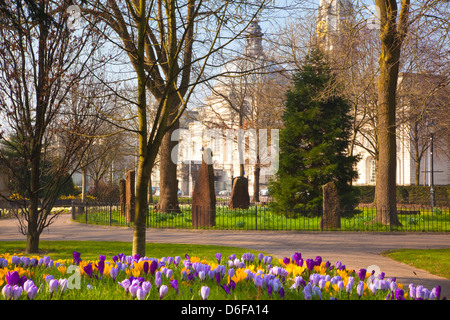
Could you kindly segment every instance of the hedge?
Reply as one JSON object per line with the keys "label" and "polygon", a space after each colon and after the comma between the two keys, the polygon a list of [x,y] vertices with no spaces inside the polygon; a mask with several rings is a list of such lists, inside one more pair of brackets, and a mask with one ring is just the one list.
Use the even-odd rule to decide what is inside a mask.
{"label": "hedge", "polygon": [[[400,204],[429,205],[430,203],[430,186],[397,186],[396,190],[397,196],[397,203]],[[435,194],[435,206],[450,206],[450,186],[434,186]],[[359,192],[360,203],[374,203],[375,186],[354,186]]]}

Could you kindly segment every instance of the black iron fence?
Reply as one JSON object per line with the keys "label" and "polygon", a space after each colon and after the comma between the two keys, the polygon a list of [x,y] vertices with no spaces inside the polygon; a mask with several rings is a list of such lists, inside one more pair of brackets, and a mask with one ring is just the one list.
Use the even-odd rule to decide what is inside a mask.
{"label": "black iron fence", "polygon": [[[214,212],[210,213],[214,215],[213,223],[209,225],[199,225],[196,220],[195,210],[190,203],[179,204],[179,208],[159,213],[155,205],[150,205],[146,219],[147,228],[172,228],[189,229],[198,228],[222,230],[267,230],[322,231],[336,230],[341,231],[404,231],[427,232],[450,232],[450,207],[437,207],[405,205],[397,207],[397,214],[399,225],[393,225],[387,226],[377,220],[377,209],[370,205],[362,205],[352,210],[343,210],[340,214],[340,222],[338,227],[328,228],[321,223],[323,212],[310,210],[302,212],[291,213],[274,211],[269,205],[253,204],[247,209],[229,209],[227,203],[218,203]],[[133,226],[133,221],[124,215],[119,204],[108,204],[88,203],[84,205],[72,205],[72,212],[73,218],[80,222],[95,224],[115,226]]]}

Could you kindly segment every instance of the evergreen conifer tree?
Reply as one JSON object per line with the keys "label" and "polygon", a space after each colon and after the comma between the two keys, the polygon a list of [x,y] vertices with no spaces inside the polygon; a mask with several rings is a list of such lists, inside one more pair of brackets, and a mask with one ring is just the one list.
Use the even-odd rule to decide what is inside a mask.
{"label": "evergreen conifer tree", "polygon": [[340,197],[341,208],[353,209],[357,200],[350,182],[358,175],[353,167],[358,158],[347,154],[351,126],[350,105],[339,93],[339,86],[323,54],[317,49],[311,51],[302,69],[294,75],[294,87],[287,93],[285,111],[283,116],[284,126],[280,131],[280,142],[279,169],[275,178],[271,183],[269,187],[274,198],[274,206],[278,209],[292,213],[299,213],[305,210],[322,210],[322,186],[331,181],[336,184]]}

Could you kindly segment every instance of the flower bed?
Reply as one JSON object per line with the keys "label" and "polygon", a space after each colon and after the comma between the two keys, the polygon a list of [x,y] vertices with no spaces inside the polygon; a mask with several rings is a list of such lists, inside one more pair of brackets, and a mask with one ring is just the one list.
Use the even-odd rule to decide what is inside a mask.
{"label": "flower bed", "polygon": [[362,269],[358,271],[348,269],[340,262],[333,263],[322,261],[321,256],[314,259],[304,259],[300,253],[295,253],[281,260],[276,261],[270,256],[246,254],[239,258],[234,255],[224,257],[218,252],[214,261],[201,260],[197,257],[164,257],[159,259],[119,254],[107,260],[105,255],[100,255],[97,261],[84,261],[79,252],[74,252],[72,261],[60,260],[55,262],[49,257],[29,257],[5,254],[0,255],[0,286],[2,293],[0,299],[11,300],[47,300],[51,299],[66,300],[221,300],[334,300],[440,300],[440,285],[431,290],[411,284],[406,288],[394,278],[385,278],[384,273],[376,274]]}

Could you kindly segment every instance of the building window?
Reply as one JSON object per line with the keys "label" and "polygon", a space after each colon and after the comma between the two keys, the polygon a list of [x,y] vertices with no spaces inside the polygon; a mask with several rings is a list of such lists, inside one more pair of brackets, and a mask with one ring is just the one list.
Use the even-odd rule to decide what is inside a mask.
{"label": "building window", "polygon": [[369,184],[372,185],[376,184],[376,163],[375,159],[371,158],[369,160]]}

